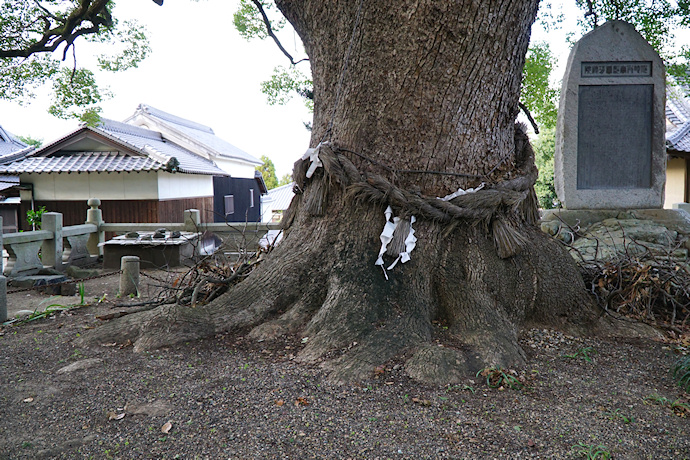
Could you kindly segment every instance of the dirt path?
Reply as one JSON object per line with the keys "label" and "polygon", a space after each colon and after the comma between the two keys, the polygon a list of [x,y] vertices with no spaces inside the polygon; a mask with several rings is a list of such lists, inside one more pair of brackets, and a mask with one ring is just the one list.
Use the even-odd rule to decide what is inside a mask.
{"label": "dirt path", "polygon": [[[690,459],[690,412],[683,409],[689,398],[671,379],[668,370],[675,357],[671,345],[659,342],[576,339],[552,331],[532,330],[521,339],[529,357],[528,366],[517,373],[527,383],[523,389],[489,389],[482,378],[472,378],[454,387],[428,387],[409,380],[397,362],[386,362],[369,380],[346,386],[330,385],[324,370],[295,363],[293,358],[302,344],[300,338],[287,338],[275,343],[249,341],[240,333],[136,355],[128,344],[108,343],[89,349],[74,347],[71,340],[102,322],[97,317],[127,308],[116,308],[117,275],[86,281],[86,297],[93,305],[59,313],[51,318],[0,328],[0,459],[73,458],[169,458],[200,459],[233,458],[394,458],[588,458],[581,452],[607,452],[620,459]],[[48,297],[38,293],[10,293],[10,305],[30,306]],[[164,274],[148,273],[142,291],[143,298],[153,298]]]}

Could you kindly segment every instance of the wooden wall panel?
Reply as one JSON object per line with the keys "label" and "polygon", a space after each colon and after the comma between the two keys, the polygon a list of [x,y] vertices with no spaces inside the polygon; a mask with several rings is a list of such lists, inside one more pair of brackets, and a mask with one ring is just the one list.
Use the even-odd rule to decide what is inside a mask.
{"label": "wooden wall panel", "polygon": [[[103,200],[100,207],[102,211],[104,221],[108,223],[126,223],[131,222],[144,223],[167,222],[182,222],[184,210],[189,209],[200,209],[202,222],[213,222],[213,197],[201,197],[175,200],[158,201],[154,200]],[[63,226],[77,225],[85,223],[88,207],[86,201],[35,201],[35,210],[42,206],[46,206],[46,211],[63,213]],[[26,213],[30,208],[30,202],[22,202],[20,206],[20,228],[25,231],[30,230],[26,221]]]}
{"label": "wooden wall panel", "polygon": [[190,198],[171,200],[166,200],[158,202],[158,222],[183,222],[184,211],[188,209],[199,209],[202,222],[213,222],[212,209],[213,211],[213,197],[197,197],[195,198]]}

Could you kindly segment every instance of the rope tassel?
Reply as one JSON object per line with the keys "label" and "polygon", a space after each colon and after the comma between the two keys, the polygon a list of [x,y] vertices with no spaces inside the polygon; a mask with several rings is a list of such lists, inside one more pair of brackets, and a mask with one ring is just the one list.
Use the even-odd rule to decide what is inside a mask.
{"label": "rope tassel", "polygon": [[504,259],[509,258],[521,252],[524,248],[527,242],[525,237],[502,218],[497,218],[492,221],[492,232],[498,256]]}

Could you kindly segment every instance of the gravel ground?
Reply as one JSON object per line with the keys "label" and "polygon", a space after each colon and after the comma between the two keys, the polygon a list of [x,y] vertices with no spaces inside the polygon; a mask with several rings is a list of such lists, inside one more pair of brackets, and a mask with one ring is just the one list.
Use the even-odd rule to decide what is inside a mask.
{"label": "gravel ground", "polygon": [[[521,389],[489,388],[482,377],[468,378],[463,384],[449,387],[426,386],[408,379],[401,364],[389,361],[369,380],[347,385],[329,384],[326,371],[294,362],[294,356],[303,344],[297,337],[275,342],[253,343],[239,333],[135,355],[130,346],[107,344],[87,349],[73,346],[72,339],[100,322],[96,316],[122,310],[113,307],[118,279],[110,277],[87,281],[87,293],[110,300],[18,326],[3,326],[0,331],[0,459],[81,458],[106,459],[181,459],[348,458],[364,459],[451,458],[483,459],[546,458],[592,458],[598,449],[620,459],[690,459],[690,426],[687,394],[670,379],[669,369],[676,357],[670,344],[650,341],[581,339],[546,330],[528,330],[521,340],[529,359],[526,367],[515,372],[526,385]],[[37,302],[38,294],[10,293],[10,304]]]}

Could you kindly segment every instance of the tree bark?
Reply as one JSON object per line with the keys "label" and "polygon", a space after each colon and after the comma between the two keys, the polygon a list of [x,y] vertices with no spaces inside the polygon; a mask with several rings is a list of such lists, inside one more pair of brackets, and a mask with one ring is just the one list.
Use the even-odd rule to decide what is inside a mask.
{"label": "tree bark", "polygon": [[[268,340],[284,334],[300,334],[307,342],[297,359],[330,367],[335,381],[365,378],[377,366],[393,359],[404,359],[408,375],[427,382],[444,383],[456,381],[487,366],[517,366],[525,363],[525,354],[518,344],[518,334],[524,327],[551,327],[575,333],[612,332],[617,328],[601,322],[572,259],[557,242],[537,230],[533,185],[537,173],[525,133],[515,127],[522,70],[538,0],[395,0],[277,0],[277,4],[300,35],[310,59],[314,84],[314,118],[311,147],[321,146],[317,157],[324,164],[307,177],[310,158],[295,163],[296,196],[287,214],[285,239],[244,282],[210,304],[194,308],[168,307],[115,320],[93,332],[85,341],[92,343],[131,340],[139,351],[231,330],[248,331],[251,338]],[[387,270],[376,264],[387,205],[402,220],[394,239],[405,239],[412,215],[417,242],[409,261]],[[435,199],[483,183],[483,189],[448,201]],[[403,248],[383,257],[388,267]]]}

